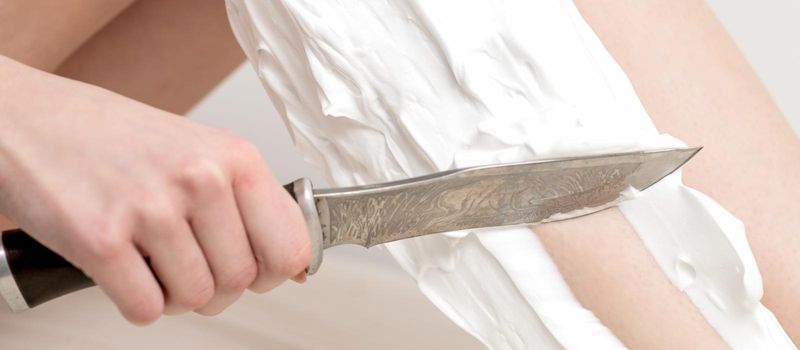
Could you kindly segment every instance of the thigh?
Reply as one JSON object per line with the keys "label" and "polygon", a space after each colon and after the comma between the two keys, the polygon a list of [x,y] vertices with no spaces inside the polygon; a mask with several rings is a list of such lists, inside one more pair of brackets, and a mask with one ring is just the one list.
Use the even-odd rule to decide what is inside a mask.
{"label": "thigh", "polygon": [[0,54],[37,68],[48,71],[53,70],[88,39],[132,3],[135,0],[3,0],[0,4]]}
{"label": "thigh", "polygon": [[121,94],[171,112],[181,114],[187,111],[239,65],[243,62],[244,56],[231,31],[227,18],[224,0],[139,0],[119,15],[69,57],[57,70],[57,74],[103,87]]}

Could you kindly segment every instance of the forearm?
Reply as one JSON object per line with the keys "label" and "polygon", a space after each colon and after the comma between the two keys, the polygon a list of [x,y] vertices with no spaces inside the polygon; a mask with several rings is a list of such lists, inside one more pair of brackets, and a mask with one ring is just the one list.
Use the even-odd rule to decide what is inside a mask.
{"label": "forearm", "polygon": [[57,0],[4,0],[0,8],[0,55],[4,55],[43,70],[52,71],[85,41],[135,0],[71,0],[67,1]]}
{"label": "forearm", "polygon": [[[20,63],[0,54],[0,112],[0,158],[0,208],[4,202],[8,202],[7,192],[2,190],[9,181],[10,159],[9,138],[13,133],[15,120],[18,116],[19,104],[36,99],[36,97],[25,94],[25,86],[36,80],[40,80],[41,76],[35,69],[31,69]],[[16,224],[6,217],[2,209],[0,209],[0,230],[4,230],[16,227]]]}
{"label": "forearm", "polygon": [[23,121],[33,121],[27,113],[36,109],[46,99],[52,98],[43,88],[63,78],[57,77],[0,54],[0,112],[0,154],[0,230],[4,230],[17,227],[17,224],[7,217],[11,214],[5,205],[11,201],[8,189],[8,184],[15,175],[11,172],[15,167],[20,154],[15,154],[15,140],[24,135],[25,131],[35,126],[23,125]]}
{"label": "forearm", "polygon": [[[10,66],[9,59],[1,55],[0,56],[0,100],[1,102],[7,88],[11,83],[10,81],[13,74],[12,67]],[[0,230],[6,230],[14,227],[14,224],[7,218],[0,213]],[[7,127],[5,123],[3,123],[2,119],[5,115],[7,118],[7,113],[0,113],[0,133],[6,131]],[[0,172],[0,188],[6,180],[1,171]],[[3,141],[0,137],[0,142]],[[3,145],[0,143],[0,148]]]}

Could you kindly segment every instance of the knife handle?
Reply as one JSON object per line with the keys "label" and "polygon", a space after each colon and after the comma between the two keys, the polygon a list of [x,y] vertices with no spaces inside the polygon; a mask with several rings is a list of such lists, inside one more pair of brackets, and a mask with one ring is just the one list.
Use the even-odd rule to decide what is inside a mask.
{"label": "knife handle", "polygon": [[[13,312],[23,311],[64,295],[95,285],[95,283],[80,270],[59,255],[35,240],[21,229],[3,231],[0,237],[0,294]],[[301,178],[283,187],[294,197],[300,207],[306,221],[312,243],[312,257],[306,272],[310,275],[314,274],[321,264],[323,244],[321,227],[313,195],[311,182],[307,179]]]}
{"label": "knife handle", "polygon": [[42,245],[22,230],[16,229],[3,232],[0,238],[0,292],[10,308],[15,312],[22,311],[63,295],[94,285],[93,281],[59,255]]}

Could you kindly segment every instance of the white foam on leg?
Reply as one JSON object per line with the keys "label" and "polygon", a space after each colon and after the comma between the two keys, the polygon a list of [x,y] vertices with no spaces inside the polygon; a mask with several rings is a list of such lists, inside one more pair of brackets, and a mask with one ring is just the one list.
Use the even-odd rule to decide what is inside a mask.
{"label": "white foam on leg", "polygon": [[[680,141],[657,132],[625,76],[569,0],[372,0],[227,0],[234,31],[297,143],[310,162],[322,168],[333,186],[345,186],[396,180],[459,167],[560,156],[683,145]],[[404,269],[416,278],[422,291],[449,317],[491,348],[594,349],[624,348],[617,338],[576,300],[536,237],[526,228],[498,228],[451,235],[435,235],[386,245]],[[761,286],[759,274],[740,225],[718,204],[681,184],[679,175],[672,175],[668,181],[621,206],[625,214],[669,278],[685,292],[728,344],[737,349],[794,349],[771,313],[760,304]]]}

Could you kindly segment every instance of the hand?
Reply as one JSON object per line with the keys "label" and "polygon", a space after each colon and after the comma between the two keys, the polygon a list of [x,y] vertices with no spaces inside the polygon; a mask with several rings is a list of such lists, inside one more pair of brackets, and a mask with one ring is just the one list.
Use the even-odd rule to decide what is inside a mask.
{"label": "hand", "polygon": [[181,118],[93,86],[42,73],[0,56],[0,210],[42,243],[57,252],[93,279],[109,296],[127,319],[136,324],[149,324],[163,313],[174,314],[194,310],[203,314],[216,314],[232,303],[246,288],[265,293],[294,275],[301,282],[310,257],[310,241],[299,207],[271,174],[255,147],[231,133]]}

